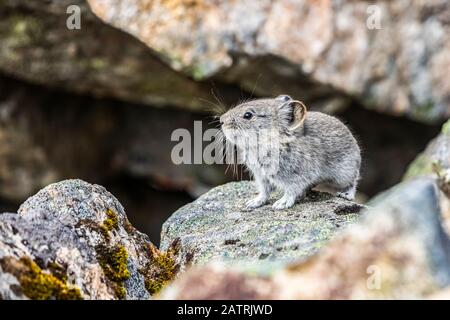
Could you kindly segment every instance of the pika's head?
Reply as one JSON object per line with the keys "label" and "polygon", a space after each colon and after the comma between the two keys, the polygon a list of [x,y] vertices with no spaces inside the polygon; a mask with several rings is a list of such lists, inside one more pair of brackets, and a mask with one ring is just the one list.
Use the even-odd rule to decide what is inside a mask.
{"label": "pika's head", "polygon": [[249,135],[259,134],[285,134],[297,130],[303,123],[305,119],[307,111],[306,106],[301,102],[297,100],[293,100],[290,96],[285,95],[281,95],[275,98],[259,99],[245,102],[236,106],[228,111],[220,117],[220,122],[222,130],[227,140],[239,146],[245,139],[248,139]]}

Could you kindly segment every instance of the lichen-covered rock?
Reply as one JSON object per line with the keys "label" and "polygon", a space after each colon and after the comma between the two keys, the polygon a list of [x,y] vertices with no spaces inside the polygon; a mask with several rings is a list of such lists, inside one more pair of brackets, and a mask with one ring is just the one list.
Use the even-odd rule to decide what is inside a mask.
{"label": "lichen-covered rock", "polygon": [[[211,99],[210,86],[196,82],[172,70],[161,62],[146,46],[123,32],[106,25],[92,14],[85,0],[52,0],[48,1],[38,0],[2,0],[0,4],[0,71],[18,78],[47,86],[63,88],[69,91],[110,97],[162,107],[169,105],[192,110],[203,110],[204,102],[200,99]],[[74,5],[80,7],[80,29],[70,29],[66,27],[66,22],[74,12],[67,9]]]}
{"label": "lichen-covered rock", "polygon": [[[432,121],[450,116],[450,90],[447,73],[450,68],[450,36],[448,20],[450,6],[447,0],[425,1],[412,0],[378,1],[323,0],[317,1],[304,0],[202,1],[88,0],[94,13],[110,24],[128,32],[140,39],[166,59],[173,68],[187,72],[197,78],[202,79],[222,72],[229,81],[241,82],[244,87],[265,95],[289,88],[303,97],[309,94],[298,87],[293,87],[292,82],[304,82],[305,78],[313,81],[324,89],[328,86],[358,98],[368,107],[389,113],[404,114],[422,121]],[[261,79],[255,87],[254,69],[263,70]],[[282,79],[289,79],[290,86],[284,84]]]}
{"label": "lichen-covered rock", "polygon": [[[436,187],[432,179],[424,178],[400,184],[380,197],[373,207],[364,212],[361,219],[336,236],[315,255],[310,258],[277,270],[269,277],[262,278],[245,272],[236,267],[232,270],[217,266],[205,266],[182,275],[162,294],[161,298],[205,299],[214,298],[239,299],[251,293],[251,298],[316,299],[407,298],[418,298],[427,297],[450,285],[450,239],[442,227]],[[203,274],[203,278],[218,280],[208,282],[202,281],[198,274]],[[248,285],[240,286],[235,279],[241,279],[237,281]]]}
{"label": "lichen-covered rock", "polygon": [[169,285],[157,298],[167,300],[172,300],[176,299],[181,300],[210,300],[217,299],[221,300],[228,299],[251,300],[260,299],[276,299],[279,292],[279,286],[270,278],[255,276],[248,273],[244,273],[233,267],[213,263],[200,267],[194,267],[189,269],[176,280],[173,285]]}
{"label": "lichen-covered rock", "polygon": [[336,232],[355,221],[362,206],[349,201],[334,197],[328,193],[310,192],[306,198],[288,210],[274,210],[268,205],[252,210],[245,209],[245,202],[257,193],[252,182],[244,181],[230,183],[215,188],[199,198],[194,202],[183,207],[173,214],[163,225],[161,237],[161,246],[163,250],[167,249],[173,241],[178,240],[180,244],[178,259],[181,265],[192,263],[197,264],[203,264],[215,260],[243,264],[256,269],[259,265],[266,266],[268,261],[276,264],[310,256],[326,243]]}
{"label": "lichen-covered rock", "polygon": [[[169,276],[173,277],[176,270],[176,264],[169,265],[168,271],[157,260],[161,253],[150,243],[147,236],[135,230],[128,220],[123,208],[117,199],[100,186],[87,183],[80,180],[69,180],[50,185],[26,201],[19,209],[17,214],[9,213],[0,214],[0,295],[5,299],[145,299],[151,297],[146,287],[146,283],[165,283],[169,280],[162,271],[171,272]],[[174,261],[169,255],[166,260]]]}
{"label": "lichen-covered rock", "polygon": [[435,177],[444,171],[450,169],[450,119],[443,126],[440,134],[428,144],[426,150],[419,155],[417,157],[410,165],[404,177],[406,179],[414,178],[420,176],[435,176]]}
{"label": "lichen-covered rock", "polygon": [[404,178],[406,180],[412,179],[425,176],[430,177],[435,179],[441,191],[440,196],[440,204],[442,213],[446,223],[446,227],[450,232],[450,119],[443,126],[440,134],[428,144],[427,148],[420,154],[416,158],[409,166]]}
{"label": "lichen-covered rock", "polygon": [[280,296],[292,296],[298,298],[328,298],[349,299],[372,298],[421,298],[450,285],[450,239],[443,229],[437,189],[432,179],[420,179],[396,186],[378,197],[377,202],[369,202],[370,209],[361,220],[335,239],[316,256],[306,263],[297,264],[282,272],[277,280],[292,283]]}

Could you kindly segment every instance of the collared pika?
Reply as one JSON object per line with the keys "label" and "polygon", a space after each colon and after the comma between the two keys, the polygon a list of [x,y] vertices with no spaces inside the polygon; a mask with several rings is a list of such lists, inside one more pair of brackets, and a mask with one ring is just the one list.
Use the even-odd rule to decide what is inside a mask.
{"label": "collared pika", "polygon": [[307,190],[316,186],[324,185],[337,191],[337,196],[350,200],[354,199],[358,180],[361,161],[360,149],[356,140],[348,128],[336,118],[319,112],[308,112],[304,104],[286,95],[282,95],[272,99],[259,99],[246,102],[239,105],[228,111],[220,117],[221,128],[227,140],[236,145],[238,149],[244,153],[244,163],[254,177],[259,193],[257,197],[247,202],[247,207],[252,208],[259,207],[267,203],[272,187],[276,187],[283,191],[284,195],[272,205],[274,209],[285,209],[293,206],[296,200],[304,196]]}

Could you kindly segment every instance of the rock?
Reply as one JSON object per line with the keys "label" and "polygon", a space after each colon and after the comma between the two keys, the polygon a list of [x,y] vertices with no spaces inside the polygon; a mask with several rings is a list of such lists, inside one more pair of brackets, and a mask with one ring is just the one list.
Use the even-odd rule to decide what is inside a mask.
{"label": "rock", "polygon": [[[144,45],[132,37],[103,23],[92,14],[84,0],[53,0],[47,1],[5,0],[0,2],[0,71],[21,79],[48,86],[62,88],[69,91],[110,97],[162,107],[169,105],[191,110],[205,110],[205,103],[202,99],[211,100],[210,86],[192,80],[175,72],[165,65]],[[71,30],[66,27],[66,21],[71,16],[65,11],[72,5],[79,6],[81,14],[81,28]]]}
{"label": "rock", "polygon": [[428,144],[427,148],[420,154],[416,158],[409,166],[403,180],[407,180],[425,176],[436,179],[439,187],[442,192],[440,194],[440,203],[442,214],[445,220],[447,230],[450,231],[450,119],[443,126],[440,134]]}
{"label": "rock", "polygon": [[179,209],[164,223],[161,235],[161,250],[166,250],[174,240],[179,240],[180,248],[177,260],[181,265],[192,264],[204,264],[211,261],[222,261],[232,263],[239,263],[255,269],[259,265],[266,266],[268,261],[276,264],[310,256],[326,243],[335,233],[357,220],[361,206],[349,201],[338,198],[326,193],[310,192],[305,199],[290,209],[279,211],[274,210],[268,205],[252,210],[245,209],[245,202],[256,194],[253,183],[248,181],[229,183],[215,188],[202,196],[195,201]]}
{"label": "rock", "polygon": [[371,208],[359,222],[337,237],[315,257],[305,263],[292,266],[280,274],[278,281],[288,281],[293,284],[281,295],[302,298],[352,299],[367,298],[421,298],[450,284],[450,240],[442,228],[437,189],[432,179],[421,179],[398,185],[378,197],[377,201],[369,202]]}
{"label": "rock", "polygon": [[441,172],[450,169],[450,119],[443,126],[440,134],[430,142],[424,152],[417,156],[415,160],[410,165],[403,179],[409,179],[421,176],[437,176]]}
{"label": "rock", "polygon": [[[135,36],[160,55],[176,70],[181,70],[198,79],[219,76],[263,95],[275,94],[284,91],[305,99],[331,94],[338,100],[346,95],[357,97],[366,107],[385,112],[407,116],[424,122],[435,121],[450,116],[450,89],[446,71],[450,68],[450,39],[449,24],[450,4],[445,0],[428,2],[412,0],[388,1],[335,1],[280,0],[227,1],[211,2],[199,0],[189,1],[104,0],[88,0],[93,12],[106,22]],[[315,93],[311,95],[305,88],[315,82]]]}
{"label": "rock", "polygon": [[[251,291],[253,298],[264,298],[269,287],[270,298],[281,299],[370,299],[377,298],[402,299],[427,297],[450,285],[450,239],[442,228],[436,188],[433,179],[423,178],[403,183],[379,197],[374,206],[363,213],[361,219],[336,236],[315,255],[303,261],[297,262],[274,271],[270,277],[262,277],[237,269],[228,271],[212,266],[206,266],[183,275],[162,293],[161,297],[207,299],[213,297],[225,297],[231,299],[239,299]],[[218,281],[200,282],[198,274],[202,274],[208,279],[213,276]],[[238,279],[249,284],[244,289],[231,279]],[[234,289],[229,291],[227,284]],[[196,288],[195,294],[190,288]]]}
{"label": "rock", "polygon": [[123,208],[117,199],[100,186],[89,184],[80,180],[67,180],[59,183],[50,185],[22,204],[17,214],[9,213],[0,214],[0,295],[6,299],[147,299],[175,274],[176,266],[172,258],[174,247],[164,254],[152,246],[147,236],[137,231],[129,222]]}
{"label": "rock", "polygon": [[179,279],[175,280],[174,285],[170,285],[156,298],[167,300],[202,300],[206,299],[211,300],[215,299],[220,300],[228,300],[232,299],[247,300],[261,300],[276,299],[279,290],[278,285],[269,279],[249,275],[230,268],[229,266],[218,265],[214,264],[201,267],[194,267],[186,271]]}

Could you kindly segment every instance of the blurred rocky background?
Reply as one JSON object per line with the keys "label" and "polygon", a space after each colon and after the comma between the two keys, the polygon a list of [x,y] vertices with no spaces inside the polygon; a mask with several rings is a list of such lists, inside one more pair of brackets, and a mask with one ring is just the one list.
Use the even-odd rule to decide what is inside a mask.
{"label": "blurred rocky background", "polygon": [[[365,200],[398,183],[413,160],[440,131],[443,123],[450,115],[450,3],[444,0],[352,1],[262,0],[244,1],[164,0],[0,0],[0,204],[2,211],[16,212],[22,202],[44,186],[68,178],[77,178],[103,185],[117,197],[125,208],[130,221],[154,243],[158,243],[162,223],[177,209],[215,186],[241,177],[222,166],[194,165],[173,165],[169,154],[175,143],[170,141],[171,132],[178,127],[192,130],[194,120],[202,120],[207,129],[218,105],[231,106],[241,100],[286,93],[305,101],[309,108],[334,114],[345,121],[359,139],[363,152],[363,164],[359,198]],[[66,25],[70,4],[81,8],[81,28],[69,30]],[[431,162],[416,159],[407,176],[414,175],[424,167],[430,172]],[[370,7],[380,14],[380,29],[367,27],[372,13]]]}

